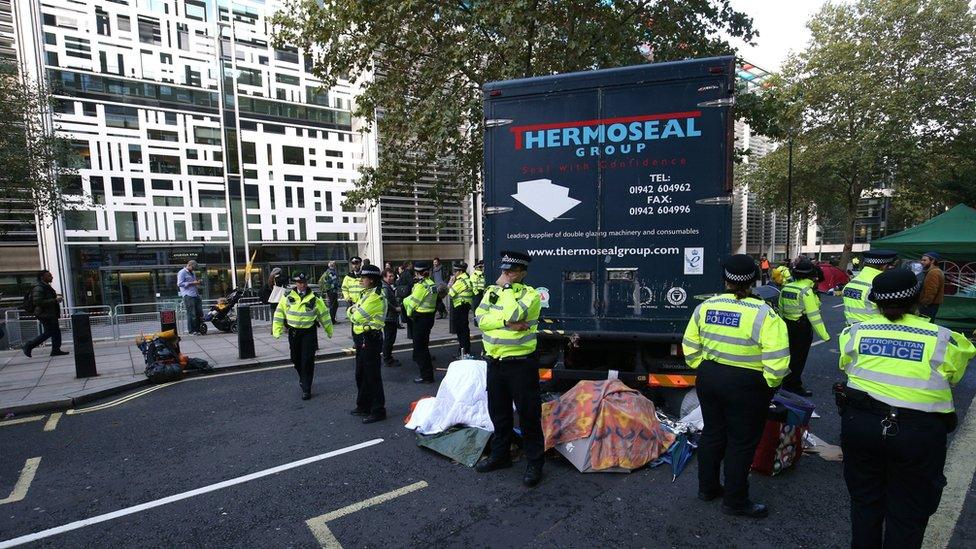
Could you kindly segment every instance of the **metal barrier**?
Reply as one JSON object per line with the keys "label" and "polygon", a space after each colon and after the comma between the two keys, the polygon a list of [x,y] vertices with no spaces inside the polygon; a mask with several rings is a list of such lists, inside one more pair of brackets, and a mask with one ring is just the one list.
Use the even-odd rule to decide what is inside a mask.
{"label": "metal barrier", "polygon": [[[181,329],[185,329],[187,318],[186,311],[181,301],[157,302],[122,304],[111,307],[107,306],[69,307],[62,308],[59,324],[61,328],[63,341],[70,342],[72,337],[71,324],[71,314],[82,312],[89,314],[93,340],[114,340],[132,338],[138,335],[158,332],[160,325],[160,311],[176,309],[177,322]],[[41,324],[35,317],[15,308],[4,310],[4,320],[7,342],[10,348],[20,347],[41,333]],[[248,297],[240,299],[236,306],[247,305],[251,307],[252,325],[265,325],[271,323],[275,306],[263,303],[257,297]],[[205,316],[210,306],[217,304],[217,300],[204,300]]]}

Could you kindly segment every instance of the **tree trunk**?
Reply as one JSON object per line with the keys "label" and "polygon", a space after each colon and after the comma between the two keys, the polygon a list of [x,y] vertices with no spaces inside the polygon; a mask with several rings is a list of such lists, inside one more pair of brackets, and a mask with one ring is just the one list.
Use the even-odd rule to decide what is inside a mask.
{"label": "tree trunk", "polygon": [[853,211],[848,210],[845,217],[844,244],[841,257],[837,266],[842,270],[847,271],[852,255],[852,249],[854,241],[856,216],[857,211],[855,206]]}

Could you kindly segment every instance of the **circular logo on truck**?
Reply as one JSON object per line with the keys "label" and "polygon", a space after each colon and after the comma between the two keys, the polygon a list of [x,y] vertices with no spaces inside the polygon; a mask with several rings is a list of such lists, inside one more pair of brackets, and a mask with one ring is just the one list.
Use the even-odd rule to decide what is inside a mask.
{"label": "circular logo on truck", "polygon": [[682,288],[678,287],[674,287],[667,291],[666,297],[667,301],[672,305],[676,306],[681,305],[686,301],[687,297],[687,292]]}
{"label": "circular logo on truck", "polygon": [[548,308],[549,306],[550,293],[548,288],[544,287],[537,287],[536,290],[540,296],[541,308]]}

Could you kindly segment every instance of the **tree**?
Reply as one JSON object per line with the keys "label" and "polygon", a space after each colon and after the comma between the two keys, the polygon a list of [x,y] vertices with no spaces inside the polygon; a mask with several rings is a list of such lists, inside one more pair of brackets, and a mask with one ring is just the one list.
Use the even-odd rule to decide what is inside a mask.
{"label": "tree", "polygon": [[[44,86],[22,79],[15,65],[0,65],[0,167],[0,218],[10,221],[31,222],[35,219],[55,219],[71,206],[65,192],[68,176],[74,174],[75,157],[67,140],[57,135],[45,121],[46,114],[50,111],[51,101],[50,93]],[[9,225],[0,225],[1,232]]]}
{"label": "tree", "polygon": [[347,195],[347,203],[363,205],[395,190],[410,189],[428,167],[439,163],[451,176],[436,181],[430,195],[439,204],[465,197],[479,186],[482,157],[483,122],[481,86],[491,81],[642,63],[648,61],[638,50],[639,46],[659,61],[723,54],[733,51],[723,36],[740,37],[750,42],[755,35],[750,17],[731,9],[729,0],[460,0],[403,0],[399,1],[291,0],[275,18],[277,44],[292,44],[314,53],[313,73],[329,86],[347,75],[375,74],[377,78],[365,80],[353,114],[370,122],[378,119],[380,148],[377,166],[364,168],[353,192]]}
{"label": "tree", "polygon": [[[861,0],[853,5],[828,4],[807,23],[813,37],[808,48],[787,60],[769,97],[772,112],[767,132],[793,144],[793,198],[795,211],[823,215],[842,222],[845,238],[841,264],[848,262],[854,240],[859,199],[881,189],[890,189],[897,195],[930,204],[972,194],[968,188],[952,193],[950,182],[959,187],[973,166],[972,134],[976,123],[976,97],[971,84],[976,73],[975,19],[966,0]],[[765,204],[785,209],[788,177],[787,146],[782,146],[750,167],[745,178]],[[936,162],[950,162],[936,178],[932,170]]]}

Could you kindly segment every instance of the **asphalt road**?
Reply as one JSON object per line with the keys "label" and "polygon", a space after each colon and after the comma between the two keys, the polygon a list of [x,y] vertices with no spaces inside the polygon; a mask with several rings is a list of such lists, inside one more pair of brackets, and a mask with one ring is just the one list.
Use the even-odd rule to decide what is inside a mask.
{"label": "asphalt road", "polygon": [[[520,483],[523,464],[485,476],[418,447],[402,422],[410,403],[435,389],[410,383],[416,372],[406,351],[402,353],[403,367],[383,370],[390,420],[365,426],[347,412],[354,406],[353,362],[347,359],[319,364],[311,401],[300,401],[296,372],[284,368],[202,378],[169,386],[94,412],[62,416],[54,430],[44,431],[42,421],[0,427],[0,497],[7,497],[28,458],[42,458],[24,500],[0,505],[0,542],[155,501],[158,506],[45,537],[34,544],[47,547],[320,546],[307,520],[405,488],[397,497],[357,510],[346,510],[324,522],[327,534],[346,547],[452,546],[843,547],[849,543],[848,501],[840,463],[805,456],[795,469],[774,478],[752,475],[752,498],[770,504],[771,516],[764,520],[734,519],[720,514],[718,504],[697,501],[696,461],[673,483],[669,466],[626,474],[580,474],[558,455],[549,456],[542,485],[526,490]],[[835,341],[813,348],[805,377],[823,417],[813,420],[812,431],[827,442],[837,443],[839,422],[828,390],[839,375]],[[950,547],[971,547],[976,539],[976,495],[970,490]],[[957,408],[967,411],[976,386],[970,373],[956,391]],[[833,334],[841,327],[839,300],[825,299],[825,316]],[[439,367],[449,364],[451,347],[436,349]],[[290,468],[248,480],[238,478],[288,464]],[[371,445],[330,457],[322,455],[372,441]],[[231,479],[241,481],[223,488],[212,485]],[[168,503],[157,500],[178,494],[184,497]],[[317,456],[322,459],[295,465],[296,461]]]}

